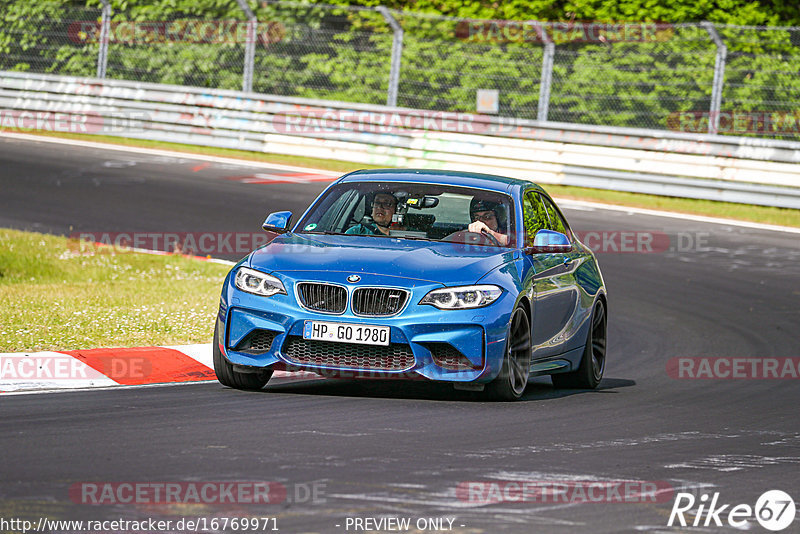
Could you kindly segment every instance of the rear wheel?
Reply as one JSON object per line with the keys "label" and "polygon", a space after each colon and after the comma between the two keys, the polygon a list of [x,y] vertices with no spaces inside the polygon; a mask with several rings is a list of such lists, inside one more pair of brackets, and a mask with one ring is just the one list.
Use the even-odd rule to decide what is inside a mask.
{"label": "rear wheel", "polygon": [[218,327],[215,326],[213,344],[213,357],[214,369],[219,382],[228,387],[244,390],[260,390],[267,384],[272,374],[272,370],[263,370],[253,373],[243,373],[235,370],[232,364],[229,363],[219,349],[219,344],[223,341],[219,338]]}
{"label": "rear wheel", "polygon": [[488,399],[502,401],[512,401],[520,399],[526,387],[530,370],[531,354],[531,346],[530,323],[527,313],[523,307],[517,307],[511,317],[506,345],[506,351],[500,373],[497,378],[487,385],[485,392]]}
{"label": "rear wheel", "polygon": [[598,300],[594,306],[587,340],[579,368],[575,371],[567,373],[555,374],[551,376],[554,387],[561,388],[593,389],[598,386],[603,376],[606,358],[606,345],[607,319],[605,306],[602,300]]}

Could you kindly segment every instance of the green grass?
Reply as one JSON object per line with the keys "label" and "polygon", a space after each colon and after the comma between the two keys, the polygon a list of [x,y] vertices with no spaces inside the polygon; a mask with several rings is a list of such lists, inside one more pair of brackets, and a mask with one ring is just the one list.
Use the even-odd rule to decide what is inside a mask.
{"label": "green grass", "polygon": [[109,249],[81,251],[80,245],[66,238],[0,228],[0,352],[13,352],[43,350],[71,350],[115,346],[173,345],[210,342],[223,279],[230,267],[186,257],[113,252]]}
{"label": "green grass", "polygon": [[[760,223],[796,227],[800,227],[800,210],[711,201],[659,196],[567,186],[549,185],[544,184],[545,189],[556,197],[593,201],[628,206],[756,222]],[[170,150],[181,152],[228,157],[328,170],[344,173],[359,169],[379,168],[378,166],[317,158],[263,153],[240,150],[204,147],[175,143],[131,139],[107,136],[51,132],[29,131],[34,134],[132,146]]]}

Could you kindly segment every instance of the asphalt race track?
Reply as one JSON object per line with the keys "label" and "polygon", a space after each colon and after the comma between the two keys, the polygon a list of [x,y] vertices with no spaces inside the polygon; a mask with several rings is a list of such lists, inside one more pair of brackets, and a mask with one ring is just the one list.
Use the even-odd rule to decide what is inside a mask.
{"label": "asphalt race track", "polygon": [[[675,532],[667,526],[675,495],[652,502],[551,502],[541,496],[519,502],[490,502],[461,492],[467,482],[534,482],[639,481],[710,496],[719,491],[719,504],[755,504],[762,492],[779,488],[800,501],[800,381],[796,379],[677,379],[667,373],[668,360],[679,357],[800,358],[800,235],[614,211],[568,208],[564,210],[576,232],[600,232],[609,241],[598,255],[609,292],[609,348],[606,375],[598,391],[555,390],[548,379],[532,380],[521,403],[479,403],[469,393],[425,383],[331,380],[271,382],[263,393],[246,393],[208,384],[6,396],[0,399],[0,516],[32,519],[122,519],[202,517],[275,517],[279,532],[356,532],[352,518],[424,518],[453,518],[452,532]],[[267,212],[288,209],[298,215],[326,183],[263,179],[253,184],[239,178],[257,173],[280,177],[282,173],[174,158],[0,138],[0,226],[61,234],[85,231],[133,232],[258,231]],[[200,482],[204,481],[273,481],[285,486],[288,498],[276,504],[84,505],[69,490],[84,482]],[[650,253],[616,252],[618,232],[657,232],[669,245]],[[691,532],[734,531],[711,524]],[[752,517],[747,530],[766,532]],[[786,531],[800,532],[800,514]]]}

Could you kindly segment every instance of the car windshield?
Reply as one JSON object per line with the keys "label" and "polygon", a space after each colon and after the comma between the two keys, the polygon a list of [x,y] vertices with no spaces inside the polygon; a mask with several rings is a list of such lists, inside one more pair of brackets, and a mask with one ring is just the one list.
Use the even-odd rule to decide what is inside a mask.
{"label": "car windshield", "polygon": [[[297,230],[301,233],[354,235],[476,244],[491,246],[514,246],[514,216],[512,198],[506,194],[478,189],[433,184],[368,182],[341,183],[329,189],[300,223]],[[477,232],[470,231],[469,226],[476,221],[483,224],[472,225]]]}

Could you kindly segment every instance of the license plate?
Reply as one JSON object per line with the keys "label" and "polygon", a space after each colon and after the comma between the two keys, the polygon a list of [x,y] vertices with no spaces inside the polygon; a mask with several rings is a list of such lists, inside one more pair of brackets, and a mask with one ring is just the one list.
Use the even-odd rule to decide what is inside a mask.
{"label": "license plate", "polygon": [[389,346],[390,338],[390,327],[384,326],[376,326],[314,321],[304,321],[303,339],[361,344]]}

